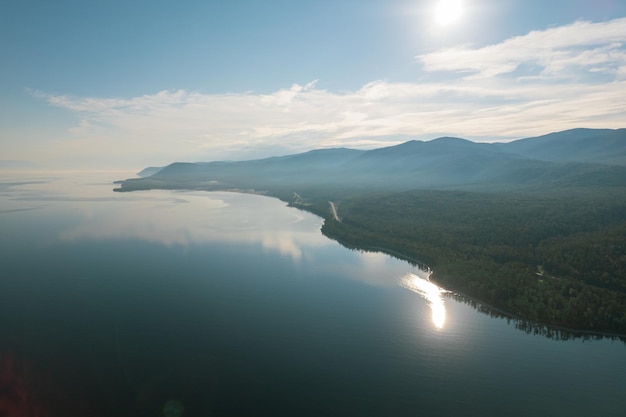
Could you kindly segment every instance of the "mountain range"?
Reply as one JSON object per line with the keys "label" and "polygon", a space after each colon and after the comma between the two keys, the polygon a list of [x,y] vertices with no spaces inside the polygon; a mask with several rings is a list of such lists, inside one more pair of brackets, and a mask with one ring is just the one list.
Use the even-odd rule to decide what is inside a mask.
{"label": "mountain range", "polygon": [[158,188],[229,189],[253,189],[259,191],[290,189],[301,187],[337,186],[368,190],[380,189],[397,191],[413,189],[460,189],[485,191],[522,190],[550,190],[558,188],[626,186],[626,129],[576,129],[504,143],[479,143],[460,138],[444,137],[426,141],[412,140],[398,145],[370,150],[359,150],[343,148],[320,149],[298,154],[245,161],[224,161],[193,163],[176,162],[162,168],[149,167],[140,173],[141,178],[124,180],[117,191]]}

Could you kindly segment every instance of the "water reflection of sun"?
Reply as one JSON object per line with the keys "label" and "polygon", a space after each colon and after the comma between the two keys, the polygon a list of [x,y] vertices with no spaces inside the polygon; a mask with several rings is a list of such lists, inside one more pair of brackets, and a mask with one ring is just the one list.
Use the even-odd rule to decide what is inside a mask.
{"label": "water reflection of sun", "polygon": [[402,280],[402,286],[418,294],[427,300],[432,312],[432,322],[437,329],[443,329],[446,319],[446,310],[443,295],[446,291],[433,283],[427,279],[418,276],[413,274],[407,274]]}

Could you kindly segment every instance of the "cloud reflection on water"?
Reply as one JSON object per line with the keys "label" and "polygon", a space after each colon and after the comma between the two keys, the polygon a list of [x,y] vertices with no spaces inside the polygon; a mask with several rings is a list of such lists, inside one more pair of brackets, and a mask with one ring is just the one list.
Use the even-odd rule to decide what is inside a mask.
{"label": "cloud reflection on water", "polygon": [[108,211],[106,204],[86,205],[83,210],[78,206],[82,220],[60,234],[62,240],[73,240],[87,238],[110,239],[132,238],[159,243],[168,246],[187,246],[215,242],[223,242],[235,244],[260,244],[264,249],[277,251],[281,254],[299,261],[303,255],[303,248],[310,246],[317,247],[326,245],[330,242],[320,234],[310,234],[311,222],[316,223],[317,228],[321,227],[321,219],[284,207],[285,203],[262,196],[228,193],[187,192],[172,196],[171,192],[151,191],[151,195],[158,195],[165,197],[155,205],[155,201],[149,201],[144,204],[134,201],[132,206]]}
{"label": "cloud reflection on water", "polygon": [[[265,250],[274,251],[298,261],[307,255],[307,248],[316,248],[334,244],[319,232],[323,220],[309,213],[286,207],[284,201],[257,195],[222,192],[152,190],[129,193],[113,193],[112,173],[73,173],[69,175],[33,179],[29,177],[6,178],[0,190],[0,212],[12,213],[35,208],[44,208],[40,220],[59,225],[55,237],[64,241],[88,239],[137,239],[169,246],[188,246],[219,242],[244,245],[258,245]],[[119,177],[129,177],[126,173]]]}
{"label": "cloud reflection on water", "polygon": [[319,252],[319,248],[330,248],[339,244],[319,233],[323,219],[310,213],[285,206],[285,202],[259,195],[222,192],[158,190],[140,191],[129,193],[114,193],[111,174],[73,175],[49,178],[45,181],[12,183],[0,197],[0,208],[13,212],[37,207],[41,209],[41,221],[47,224],[56,224],[57,228],[50,237],[52,241],[113,240],[140,240],[168,246],[188,247],[205,244],[220,243],[261,247],[265,251],[278,253],[299,263],[304,261],[308,267],[323,270],[331,277],[339,272],[346,276],[372,285],[397,286],[398,278],[411,269],[420,276],[427,273],[408,266],[406,262],[378,252],[350,251],[340,253],[350,256],[337,257],[330,251]]}

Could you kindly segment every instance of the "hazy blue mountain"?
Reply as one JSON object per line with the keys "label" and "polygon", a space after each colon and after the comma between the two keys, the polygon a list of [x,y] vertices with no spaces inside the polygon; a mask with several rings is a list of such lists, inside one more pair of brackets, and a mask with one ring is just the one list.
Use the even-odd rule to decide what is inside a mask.
{"label": "hazy blue mountain", "polygon": [[586,162],[607,164],[626,165],[626,129],[574,129],[536,137],[517,140],[509,143],[493,144],[504,152],[517,154],[523,157],[552,162]]}
{"label": "hazy blue mountain", "polygon": [[160,169],[147,178],[128,180],[122,183],[121,190],[152,188],[251,189],[260,190],[283,190],[306,186],[323,187],[352,187],[364,189],[406,190],[420,188],[449,188],[491,190],[526,189],[626,185],[626,166],[608,165],[620,160],[618,149],[623,148],[625,130],[600,130],[578,129],[508,143],[490,144],[473,142],[459,138],[444,137],[428,141],[410,141],[397,145],[366,151],[341,148],[315,150],[298,154],[246,161],[195,163],[177,162]]}
{"label": "hazy blue mountain", "polygon": [[396,177],[402,177],[405,181],[423,186],[439,186],[474,183],[497,176],[500,171],[507,168],[511,163],[519,164],[522,159],[517,156],[503,152],[498,149],[487,144],[481,144],[458,138],[443,137],[430,141],[410,141],[399,145],[372,150],[365,153],[347,164],[347,171],[356,176],[366,175],[370,177],[382,178],[387,176]]}
{"label": "hazy blue mountain", "polygon": [[163,169],[163,167],[147,167],[145,168],[136,174],[138,176],[143,178],[144,177],[148,177]]}
{"label": "hazy blue mountain", "polygon": [[305,181],[312,177],[330,176],[352,159],[366,151],[342,148],[314,150],[304,153],[256,160],[224,162],[220,161],[205,163],[174,163],[164,168],[149,178],[156,180],[164,180],[187,181],[195,180],[208,182],[214,181],[235,186],[242,182],[257,183],[261,181],[265,183],[284,182],[286,178],[294,182]]}

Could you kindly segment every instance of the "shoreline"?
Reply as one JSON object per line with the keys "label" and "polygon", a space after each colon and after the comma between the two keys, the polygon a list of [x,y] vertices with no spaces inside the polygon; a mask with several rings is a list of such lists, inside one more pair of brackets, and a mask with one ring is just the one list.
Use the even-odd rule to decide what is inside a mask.
{"label": "shoreline", "polygon": [[336,241],[346,248],[351,249],[381,253],[389,255],[408,262],[429,273],[429,280],[453,296],[462,298],[462,301],[468,301],[478,311],[486,314],[489,312],[497,313],[500,317],[520,323],[549,331],[564,332],[575,338],[584,338],[584,336],[598,336],[613,340],[620,340],[626,344],[626,334],[579,329],[571,328],[563,326],[552,325],[547,323],[531,320],[494,306],[462,292],[442,286],[436,278],[431,278],[435,272],[427,265],[422,262],[401,253],[397,251],[386,248],[373,246],[361,247],[350,244],[340,239],[325,235],[329,238]]}
{"label": "shoreline", "polygon": [[[399,251],[379,246],[360,246],[332,236],[324,232],[324,224],[319,231],[328,238],[336,241],[344,247],[361,251],[382,253],[407,262],[429,273],[429,278],[434,283],[449,292],[454,297],[460,297],[478,311],[485,314],[493,313],[498,317],[513,320],[517,329],[551,338],[553,332],[562,337],[584,338],[587,336],[619,340],[626,343],[626,333],[620,333],[580,329],[550,324],[544,322],[528,319],[522,316],[492,305],[458,290],[442,287],[436,276],[436,272],[423,262]],[[245,194],[255,194],[277,199],[296,209],[302,210],[320,217],[324,222],[331,221],[337,221],[333,218],[333,214],[328,207],[328,212],[321,213],[311,206],[292,202],[269,191],[260,191],[253,189],[226,188],[222,189],[217,188],[213,189],[198,187],[163,188],[157,187],[124,189],[121,187],[113,191],[124,192],[159,189],[168,190],[181,190],[215,192],[229,192]],[[434,279],[430,278],[434,275]]]}

